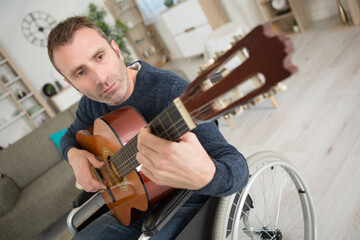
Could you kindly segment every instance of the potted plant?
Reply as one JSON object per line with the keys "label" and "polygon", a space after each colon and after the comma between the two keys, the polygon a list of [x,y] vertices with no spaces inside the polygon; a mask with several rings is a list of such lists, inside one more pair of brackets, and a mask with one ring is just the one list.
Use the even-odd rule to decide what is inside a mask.
{"label": "potted plant", "polygon": [[88,7],[89,12],[88,13],[87,17],[102,29],[107,36],[108,36],[109,40],[114,40],[118,45],[126,64],[128,64],[132,62],[132,61],[129,49],[127,48],[126,41],[126,37],[125,37],[128,31],[128,28],[125,23],[118,19],[115,20],[115,25],[113,26],[108,25],[104,20],[105,16],[106,16],[106,12],[103,8],[99,8],[99,7],[92,3],[90,3]]}

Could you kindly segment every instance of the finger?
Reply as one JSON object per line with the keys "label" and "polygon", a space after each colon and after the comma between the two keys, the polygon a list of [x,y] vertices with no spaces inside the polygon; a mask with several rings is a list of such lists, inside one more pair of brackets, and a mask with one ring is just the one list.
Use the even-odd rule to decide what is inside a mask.
{"label": "finger", "polygon": [[149,170],[146,166],[142,166],[141,169],[141,173],[145,175],[147,177],[153,182],[155,183],[155,179],[153,174],[152,171]]}
{"label": "finger", "polygon": [[104,166],[104,162],[97,160],[95,156],[91,154],[90,153],[87,157],[88,161],[96,168],[100,168]]}
{"label": "finger", "polygon": [[107,188],[106,185],[94,179],[92,179],[90,183],[91,187],[90,191],[93,192],[100,191],[98,190],[103,190]]}
{"label": "finger", "polygon": [[138,137],[138,149],[141,149],[141,145],[147,146],[149,148],[155,150],[161,149],[165,147],[168,143],[168,141],[159,137],[158,137],[151,133],[151,129],[149,128],[144,128],[140,130]]}
{"label": "finger", "polygon": [[159,155],[159,153],[153,149],[152,149],[145,145],[141,144],[140,144],[138,148],[139,152],[137,153],[141,154],[138,156],[142,158],[146,157],[147,158],[142,160],[146,160],[146,162],[142,164],[146,164],[147,161],[150,161],[153,165],[154,164],[153,159],[157,159],[157,158]]}
{"label": "finger", "polygon": [[149,169],[153,169],[154,167],[153,162],[145,155],[140,152],[138,152],[138,155],[137,153],[136,158],[140,164],[141,164],[145,167]]}
{"label": "finger", "polygon": [[81,186],[88,192],[95,192],[101,189],[106,189],[106,185],[100,182],[94,178],[89,167],[86,168],[85,167],[82,173],[79,177],[78,181]]}
{"label": "finger", "polygon": [[93,178],[92,178],[85,180],[84,184],[79,182],[79,184],[86,190],[84,191],[91,192],[96,192],[100,190],[106,189],[106,185],[103,184]]}
{"label": "finger", "polygon": [[197,140],[197,136],[192,132],[188,132],[186,133],[179,138],[179,141],[192,142]]}

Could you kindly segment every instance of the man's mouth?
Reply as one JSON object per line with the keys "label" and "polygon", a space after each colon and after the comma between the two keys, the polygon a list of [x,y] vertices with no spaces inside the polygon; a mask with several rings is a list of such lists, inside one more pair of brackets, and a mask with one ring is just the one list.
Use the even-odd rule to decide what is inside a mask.
{"label": "man's mouth", "polygon": [[115,81],[114,83],[109,86],[109,87],[104,90],[102,94],[106,95],[107,94],[111,92],[111,91],[115,89],[116,83]]}

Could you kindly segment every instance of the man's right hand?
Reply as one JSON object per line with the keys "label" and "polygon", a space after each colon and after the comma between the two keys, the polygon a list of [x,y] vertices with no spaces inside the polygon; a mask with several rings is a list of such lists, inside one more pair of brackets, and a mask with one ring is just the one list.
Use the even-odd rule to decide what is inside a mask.
{"label": "man's right hand", "polygon": [[70,165],[73,169],[76,179],[77,183],[83,187],[85,191],[90,192],[96,192],[100,190],[106,189],[106,186],[95,179],[91,173],[90,166],[94,166],[95,168],[99,168],[103,167],[104,163],[97,160],[95,156],[91,153],[87,151],[74,148],[71,148],[68,152],[68,161]]}

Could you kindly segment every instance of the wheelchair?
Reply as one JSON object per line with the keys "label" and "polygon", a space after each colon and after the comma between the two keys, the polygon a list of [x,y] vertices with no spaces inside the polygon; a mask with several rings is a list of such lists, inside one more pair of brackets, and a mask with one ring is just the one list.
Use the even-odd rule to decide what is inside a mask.
{"label": "wheelchair", "polygon": [[[249,156],[247,160],[249,167],[250,177],[247,186],[239,192],[224,198],[211,197],[208,201],[183,230],[176,239],[180,240],[203,239],[225,240],[246,239],[269,239],[280,240],[299,239],[312,240],[317,239],[317,226],[314,206],[309,189],[298,171],[284,155],[271,151],[262,151]],[[139,239],[149,239],[160,230],[191,195],[191,191],[183,190],[177,190],[162,201],[160,205],[145,221],[142,228],[143,233]],[[94,215],[106,206],[100,195],[96,194],[83,204],[73,209],[68,216],[67,223],[69,231],[75,235]]]}

